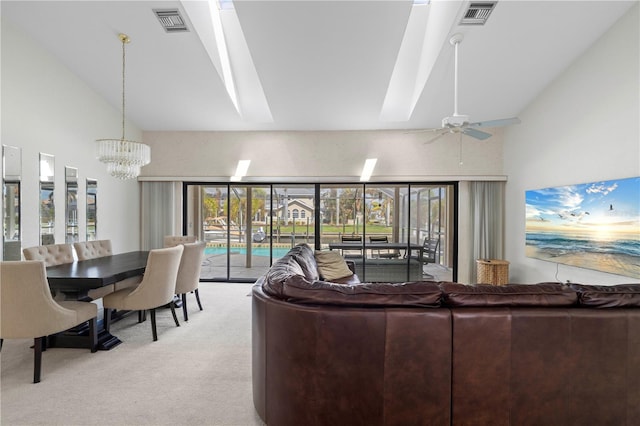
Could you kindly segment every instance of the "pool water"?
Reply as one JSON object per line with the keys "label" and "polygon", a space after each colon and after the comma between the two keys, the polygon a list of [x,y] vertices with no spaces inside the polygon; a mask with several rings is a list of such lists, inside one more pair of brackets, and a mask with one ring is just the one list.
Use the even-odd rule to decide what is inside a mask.
{"label": "pool water", "polygon": [[[226,255],[227,251],[227,247],[207,247],[205,250],[205,255]],[[267,247],[253,247],[251,251],[252,256],[257,256],[270,257],[270,249]],[[289,250],[289,248],[279,248],[273,247],[273,258],[278,258],[284,256]],[[232,247],[230,250],[232,254],[246,254],[246,247]]]}

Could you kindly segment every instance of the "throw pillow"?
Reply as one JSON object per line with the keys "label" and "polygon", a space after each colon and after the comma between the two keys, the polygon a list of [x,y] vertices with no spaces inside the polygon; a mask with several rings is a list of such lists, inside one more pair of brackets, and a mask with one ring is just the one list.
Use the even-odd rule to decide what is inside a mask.
{"label": "throw pillow", "polygon": [[326,281],[330,281],[352,275],[353,273],[349,268],[340,253],[336,251],[316,251],[315,256],[318,269],[322,278]]}

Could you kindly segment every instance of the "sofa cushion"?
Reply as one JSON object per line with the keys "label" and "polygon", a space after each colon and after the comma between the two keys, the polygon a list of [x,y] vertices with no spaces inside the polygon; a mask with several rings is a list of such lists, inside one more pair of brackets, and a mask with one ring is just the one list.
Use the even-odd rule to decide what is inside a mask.
{"label": "sofa cushion", "polygon": [[449,282],[441,283],[444,305],[452,307],[513,306],[570,306],[576,304],[578,298],[576,291],[565,285],[559,283],[519,284],[509,284],[502,286],[495,286],[488,284],[469,285]]}
{"label": "sofa cushion", "polygon": [[315,280],[319,279],[319,273],[317,267],[313,249],[307,243],[300,243],[291,249],[287,254],[294,258],[298,263],[302,269],[304,276],[309,280]]}
{"label": "sofa cushion", "polygon": [[332,281],[353,275],[353,273],[340,253],[336,251],[315,251],[315,258],[317,266],[321,279],[325,281]]}
{"label": "sofa cushion", "polygon": [[324,305],[366,306],[405,307],[438,307],[441,303],[442,292],[437,282],[422,281],[418,282],[390,283],[361,283],[350,285],[337,284],[318,280],[311,282],[300,276],[294,276],[287,279],[283,284],[283,298],[290,302],[303,304]]}
{"label": "sofa cushion", "polygon": [[602,308],[625,307],[640,307],[640,284],[625,284],[609,286],[596,285],[571,284],[570,287],[578,292],[578,296],[579,304],[584,306]]}
{"label": "sofa cushion", "polygon": [[291,256],[286,255],[285,256],[276,260],[266,274],[262,283],[263,288],[267,294],[281,297],[283,292],[283,283],[292,276],[299,276],[304,277],[304,273],[298,262]]}

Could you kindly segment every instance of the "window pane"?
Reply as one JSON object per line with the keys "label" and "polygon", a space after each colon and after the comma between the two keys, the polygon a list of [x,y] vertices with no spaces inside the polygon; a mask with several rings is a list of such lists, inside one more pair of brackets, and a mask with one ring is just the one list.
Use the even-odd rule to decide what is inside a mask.
{"label": "window pane", "polygon": [[228,275],[228,260],[227,249],[231,240],[238,237],[237,225],[229,223],[227,215],[228,207],[228,189],[226,185],[209,185],[195,186],[190,187],[195,198],[196,205],[194,210],[199,212],[200,224],[199,228],[207,244],[201,272],[201,279],[217,279],[226,280]]}
{"label": "window pane", "polygon": [[273,200],[273,260],[282,257],[290,248],[299,243],[306,243],[314,247],[315,241],[314,231],[315,227],[315,185],[274,185],[272,194]]}

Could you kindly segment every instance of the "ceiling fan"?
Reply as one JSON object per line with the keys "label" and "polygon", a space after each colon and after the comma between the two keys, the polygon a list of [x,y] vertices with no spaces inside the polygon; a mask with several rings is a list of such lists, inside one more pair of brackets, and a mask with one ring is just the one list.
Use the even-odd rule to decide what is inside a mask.
{"label": "ceiling fan", "polygon": [[458,114],[458,49],[459,45],[463,39],[463,35],[458,33],[451,36],[450,43],[454,46],[455,52],[454,77],[454,110],[453,115],[443,118],[441,128],[425,129],[426,132],[437,132],[436,136],[424,143],[431,143],[449,133],[458,133],[467,135],[479,140],[485,140],[493,135],[477,129],[487,127],[501,127],[520,123],[520,119],[516,117],[478,122],[469,122],[469,116]]}

